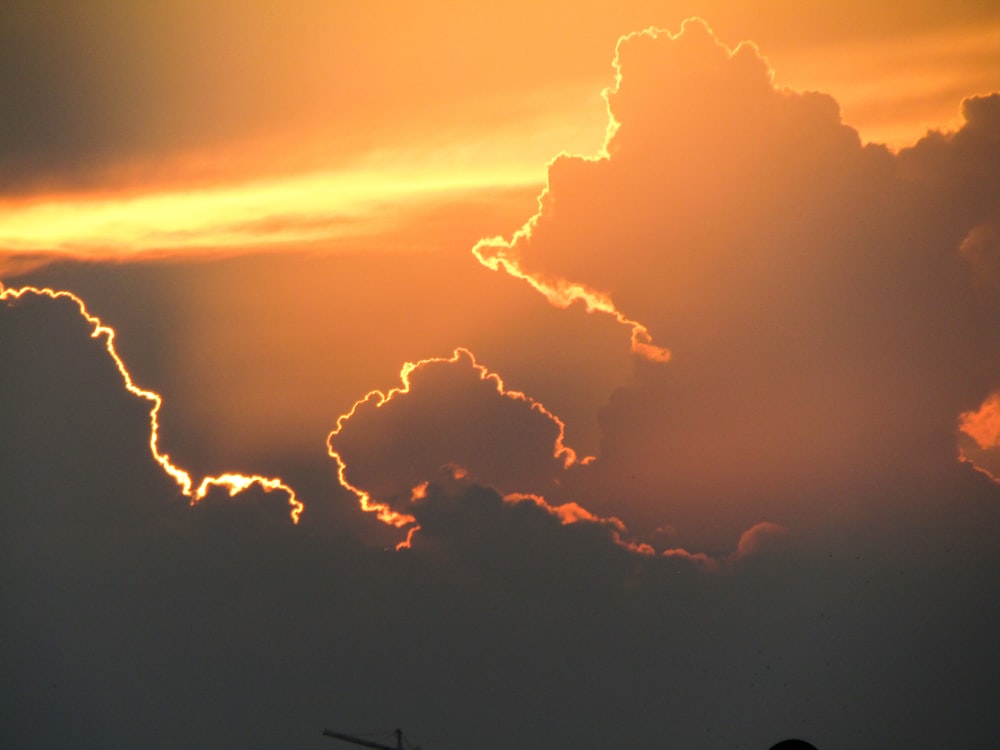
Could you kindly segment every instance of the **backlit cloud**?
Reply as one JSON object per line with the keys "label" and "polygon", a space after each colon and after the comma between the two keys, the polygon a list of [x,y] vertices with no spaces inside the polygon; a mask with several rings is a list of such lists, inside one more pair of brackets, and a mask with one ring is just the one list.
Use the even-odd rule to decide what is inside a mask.
{"label": "backlit cloud", "polygon": [[723,46],[703,22],[689,21],[678,35],[652,29],[622,38],[615,58],[619,81],[606,95],[611,118],[605,155],[597,158],[562,155],[552,162],[538,213],[508,242],[481,243],[474,252],[485,262],[528,280],[547,296],[558,287],[592,290],[620,320],[672,352],[671,363],[640,368],[641,385],[623,389],[604,411],[605,442],[581,489],[613,495],[651,525],[664,517],[696,524],[707,497],[744,529],[760,517],[789,521],[801,513],[801,493],[814,485],[891,472],[916,472],[955,460],[954,419],[1000,383],[1000,297],[986,292],[994,248],[989,239],[1000,212],[1000,95],[970,98],[962,105],[966,124],[953,134],[934,133],[897,156],[882,146],[864,145],[828,95],[775,88],[768,64],[753,45]]}
{"label": "backlit cloud", "polygon": [[509,389],[498,375],[477,362],[470,351],[457,348],[450,358],[436,358],[405,364],[400,372],[401,385],[386,392],[372,390],[339,419],[327,442],[343,484],[357,493],[364,507],[379,511],[381,519],[396,524],[412,521],[405,509],[416,488],[437,477],[443,468],[454,465],[479,481],[503,488],[507,482],[519,482],[519,487],[504,487],[508,492],[517,489],[544,491],[575,463],[590,461],[565,444],[565,424],[541,403],[519,391]]}
{"label": "backlit cloud", "polygon": [[[297,498],[294,490],[280,479],[251,474],[228,472],[214,476],[206,476],[199,481],[183,468],[174,464],[168,454],[162,451],[160,441],[160,411],[163,405],[163,399],[159,394],[136,385],[127,367],[115,348],[115,330],[103,324],[101,320],[89,313],[83,301],[71,292],[51,290],[47,288],[25,287],[8,289],[0,285],[0,302],[8,306],[18,304],[25,298],[39,298],[56,302],[68,301],[90,328],[89,337],[102,341],[105,352],[117,371],[126,392],[148,403],[149,434],[148,443],[151,456],[164,472],[175,481],[181,494],[190,498],[193,504],[205,498],[213,488],[224,488],[231,497],[251,487],[259,487],[267,492],[278,491],[287,497],[292,521],[297,523],[304,506]],[[18,365],[16,357],[12,365],[15,369]]]}
{"label": "backlit cloud", "polygon": [[417,215],[432,197],[437,202],[489,188],[496,194],[535,182],[534,173],[463,174],[459,171],[414,173],[360,168],[336,173],[318,173],[197,189],[169,188],[146,193],[76,198],[59,195],[9,201],[0,205],[0,271],[20,260],[116,260],[156,257],[202,256],[325,241],[394,230],[402,217]]}

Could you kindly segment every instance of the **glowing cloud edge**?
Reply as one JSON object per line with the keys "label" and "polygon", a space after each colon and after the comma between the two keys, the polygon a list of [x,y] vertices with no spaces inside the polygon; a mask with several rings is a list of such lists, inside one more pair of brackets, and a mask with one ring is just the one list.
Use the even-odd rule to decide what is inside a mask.
{"label": "glowing cloud edge", "polygon": [[408,547],[414,533],[419,529],[413,516],[395,511],[387,504],[377,500],[367,491],[351,483],[346,477],[347,465],[341,455],[333,446],[334,441],[349,420],[354,417],[360,408],[369,402],[374,402],[376,408],[380,408],[397,397],[411,392],[411,376],[414,371],[430,364],[456,364],[465,358],[481,381],[490,381],[494,386],[498,395],[527,403],[533,411],[537,411],[555,424],[558,430],[553,449],[553,457],[562,460],[564,469],[576,464],[585,465],[594,460],[594,456],[579,457],[574,449],[565,444],[565,423],[540,402],[520,391],[508,389],[499,374],[491,371],[477,361],[472,351],[464,347],[456,347],[450,357],[432,357],[412,362],[403,362],[399,375],[401,384],[386,391],[374,388],[357,400],[347,412],[339,416],[333,430],[328,434],[326,442],[328,454],[336,463],[338,480],[341,486],[356,496],[363,511],[375,513],[378,520],[401,529],[410,527],[406,539],[396,549]]}
{"label": "glowing cloud edge", "polygon": [[281,479],[254,474],[248,475],[232,472],[226,472],[219,475],[203,477],[195,489],[195,480],[188,471],[174,464],[167,453],[160,452],[159,443],[159,414],[164,401],[160,394],[137,385],[116,349],[114,341],[117,332],[90,312],[82,299],[70,291],[30,286],[7,288],[0,282],[0,300],[9,304],[28,295],[56,300],[61,299],[71,300],[77,307],[79,313],[92,327],[91,338],[97,339],[104,338],[105,349],[117,368],[127,392],[150,403],[150,430],[149,447],[153,458],[163,471],[175,481],[184,496],[190,498],[192,506],[205,498],[211,488],[218,487],[226,489],[231,497],[255,485],[267,492],[280,491],[287,493],[292,523],[297,524],[305,506],[297,497],[295,491]]}

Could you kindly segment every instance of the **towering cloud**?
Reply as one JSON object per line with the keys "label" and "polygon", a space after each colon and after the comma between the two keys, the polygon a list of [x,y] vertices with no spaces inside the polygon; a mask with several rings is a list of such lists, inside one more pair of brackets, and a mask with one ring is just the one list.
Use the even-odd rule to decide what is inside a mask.
{"label": "towering cloud", "polygon": [[[617,84],[606,93],[611,119],[604,155],[594,158],[562,155],[552,163],[538,213],[510,242],[482,242],[475,251],[486,264],[502,265],[541,288],[587,288],[611,305],[674,355],[669,365],[640,367],[640,385],[621,390],[604,411],[605,441],[587,483],[617,497],[653,525],[658,516],[696,526],[707,502],[743,525],[763,515],[791,521],[812,487],[841,485],[859,478],[922,471],[954,461],[957,415],[978,405],[1000,381],[1000,300],[993,271],[1000,202],[1000,96],[973,97],[962,105],[966,123],[957,133],[933,133],[897,155],[876,144],[863,145],[855,131],[841,122],[837,105],[828,95],[775,88],[767,62],[750,43],[728,50],[700,21],[688,21],[679,35],[651,29],[622,38],[616,55]],[[622,477],[634,477],[626,492],[619,490]]]}

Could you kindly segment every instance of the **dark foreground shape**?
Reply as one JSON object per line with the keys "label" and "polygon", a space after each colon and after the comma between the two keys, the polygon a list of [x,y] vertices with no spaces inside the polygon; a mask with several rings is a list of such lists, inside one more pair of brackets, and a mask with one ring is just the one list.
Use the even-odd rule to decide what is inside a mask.
{"label": "dark foreground shape", "polygon": [[811,744],[803,740],[795,739],[789,739],[780,742],[770,748],[770,750],[818,750]]}

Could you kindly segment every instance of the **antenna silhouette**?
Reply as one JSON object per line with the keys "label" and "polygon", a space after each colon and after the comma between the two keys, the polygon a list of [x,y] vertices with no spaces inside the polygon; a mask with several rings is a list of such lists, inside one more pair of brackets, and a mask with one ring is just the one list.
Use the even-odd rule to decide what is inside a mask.
{"label": "antenna silhouette", "polygon": [[[325,728],[322,735],[370,748],[373,750],[407,750],[404,741],[402,730],[398,728],[393,732],[396,738],[396,743],[395,747],[344,733],[333,731]],[[418,746],[410,750],[421,750]]]}

